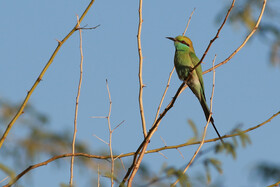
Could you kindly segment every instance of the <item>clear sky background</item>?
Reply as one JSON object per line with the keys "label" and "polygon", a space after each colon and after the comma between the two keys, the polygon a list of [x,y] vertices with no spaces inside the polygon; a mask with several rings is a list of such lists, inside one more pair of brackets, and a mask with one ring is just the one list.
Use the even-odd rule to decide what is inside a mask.
{"label": "clear sky background", "polygon": [[[107,121],[103,119],[92,119],[91,116],[104,116],[108,114],[109,103],[105,80],[108,79],[113,104],[111,121],[114,127],[124,120],[126,121],[113,133],[113,150],[117,154],[135,151],[143,138],[138,103],[138,54],[137,47],[138,1],[125,0],[117,1],[103,1],[97,0],[81,24],[91,27],[100,24],[99,29],[83,31],[84,73],[79,108],[77,138],[88,143],[92,150],[107,149],[106,145],[94,137],[94,134],[108,141]],[[0,3],[1,30],[0,43],[1,58],[0,67],[0,97],[8,99],[14,103],[22,102],[31,87],[57,45],[56,39],[60,40],[76,25],[76,14],[81,15],[90,1],[37,1],[33,0],[19,1],[2,1]],[[215,35],[220,24],[217,20],[217,15],[230,1],[189,1],[179,0],[175,1],[143,1],[143,12],[142,47],[144,57],[143,66],[143,81],[146,86],[143,93],[143,99],[147,128],[150,129],[170,72],[173,67],[174,48],[173,43],[164,37],[168,36],[175,37],[184,31],[190,13],[196,8],[186,35],[192,39],[197,56],[201,57],[209,42]],[[221,134],[226,134],[240,123],[245,130],[264,121],[280,110],[280,89],[279,85],[280,73],[279,67],[273,67],[269,62],[269,43],[253,36],[244,48],[229,62],[216,70],[216,79],[213,106],[213,115],[217,127]],[[46,113],[50,120],[50,128],[59,132],[73,129],[75,100],[78,85],[80,57],[79,48],[79,36],[77,31],[62,47],[54,61],[31,97],[30,103],[41,112]],[[261,161],[269,161],[279,164],[279,144],[280,118],[276,117],[268,124],[249,133],[252,144],[245,148],[239,146],[237,150],[237,159],[233,160],[230,155],[217,157],[222,161],[223,176],[213,170],[213,181],[222,181],[225,187],[265,186],[249,174],[253,166]],[[174,106],[163,119],[148,148],[149,149],[165,146],[161,140],[161,136],[169,146],[183,143],[193,136],[191,129],[187,123],[187,119],[192,119],[202,134],[205,118],[200,104],[188,88],[177,100]],[[203,71],[211,67],[213,58],[217,53],[216,64],[228,57],[242,42],[248,31],[241,26],[233,27],[227,23],[207,55],[202,66]],[[177,168],[185,166],[198,146],[191,146],[181,149],[184,160],[176,150],[163,151],[167,159],[157,153],[145,156],[143,161],[156,173],[164,162]],[[30,172],[33,186],[57,186],[61,182],[69,183],[69,169],[65,167],[58,169],[53,163]],[[181,83],[174,72],[163,106],[164,107],[170,102]],[[204,75],[206,97],[209,103],[212,86],[212,72]],[[202,164],[198,162],[196,166],[191,167],[188,171],[191,177],[203,172]],[[79,186],[86,186],[85,181],[81,181],[84,174],[77,174],[81,171],[76,168],[74,181]],[[19,134],[17,122],[8,137],[7,141],[15,134]],[[209,125],[207,138],[217,137],[214,131]],[[280,1],[271,1],[275,7],[280,7]],[[21,179],[22,184],[28,184],[28,180]],[[206,150],[212,143],[203,145]],[[274,21],[264,18],[263,22]],[[0,173],[0,180],[6,176]],[[39,158],[41,162],[47,158]]]}

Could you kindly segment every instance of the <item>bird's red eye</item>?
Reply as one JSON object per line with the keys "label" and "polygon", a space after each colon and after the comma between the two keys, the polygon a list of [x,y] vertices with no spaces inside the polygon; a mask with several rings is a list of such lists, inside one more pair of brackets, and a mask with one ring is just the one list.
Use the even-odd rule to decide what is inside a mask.
{"label": "bird's red eye", "polygon": [[184,41],[180,42],[188,46],[189,48],[189,44]]}

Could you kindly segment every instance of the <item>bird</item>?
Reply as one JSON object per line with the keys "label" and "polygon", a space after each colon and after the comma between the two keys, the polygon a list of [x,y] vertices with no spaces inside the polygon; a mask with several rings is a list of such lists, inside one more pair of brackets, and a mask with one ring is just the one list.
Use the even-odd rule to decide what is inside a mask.
{"label": "bird", "polygon": [[[210,115],[210,111],[208,106],[206,102],[202,73],[202,69],[200,63],[194,70],[193,68],[198,64],[200,60],[199,59],[196,55],[194,49],[193,44],[190,38],[183,36],[180,35],[174,38],[172,37],[166,37],[166,38],[171,40],[174,42],[175,50],[174,63],[177,74],[180,80],[184,81],[190,88],[191,90],[198,99],[201,105],[205,115],[207,122]],[[224,145],[224,142],[219,133],[214,123],[214,120],[211,115],[210,121],[223,145]]]}

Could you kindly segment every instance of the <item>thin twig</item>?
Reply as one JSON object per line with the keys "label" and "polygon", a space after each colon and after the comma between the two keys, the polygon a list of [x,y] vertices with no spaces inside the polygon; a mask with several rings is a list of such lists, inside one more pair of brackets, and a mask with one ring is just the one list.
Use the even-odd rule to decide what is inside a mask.
{"label": "thin twig", "polygon": [[167,159],[169,158],[165,156],[162,152],[157,152],[164,157],[166,159]]}
{"label": "thin twig", "polygon": [[[45,73],[49,67],[52,63],[56,55],[61,47],[73,33],[77,30],[78,24],[76,24],[74,28],[68,33],[62,41],[58,42],[58,44],[55,50],[51,56],[49,60],[36,80],[32,87],[28,92],[27,95],[24,100],[18,111],[7,127],[5,131],[0,140],[0,148],[1,148],[6,138],[12,127],[22,113],[33,92],[42,79]],[[95,0],[91,0],[91,1],[83,13],[79,20],[79,23],[83,20],[85,16],[91,7]]]}
{"label": "thin twig", "polygon": [[191,19],[194,12],[196,8],[194,8],[190,16],[189,17],[186,28],[185,29],[182,35],[184,36],[187,30]]}
{"label": "thin twig", "polygon": [[167,145],[163,138],[160,136],[161,139],[165,146],[167,146]]}
{"label": "thin twig", "polygon": [[[74,124],[74,128],[72,144],[72,154],[76,153],[75,152],[75,145],[77,129],[77,125],[78,109],[79,100],[81,87],[82,82],[83,68],[83,58],[82,41],[82,31],[80,28],[79,32],[80,40],[80,54],[81,58],[80,63],[80,75],[77,94],[76,100],[75,111]],[[70,181],[69,183],[70,187],[73,186],[73,178],[74,160],[74,156],[71,157],[70,174]],[[77,25],[79,28],[80,24],[78,15],[77,14]]]}
{"label": "thin twig", "polygon": [[154,122],[154,125],[158,117],[160,110],[166,94],[169,87],[171,78],[173,73],[175,69],[175,68],[174,66],[171,72],[170,72],[166,87],[162,97],[159,105],[157,111]]}
{"label": "thin twig", "polygon": [[98,187],[100,187],[100,178],[99,167],[99,163],[98,166],[98,182],[97,180],[98,184]]}
{"label": "thin twig", "polygon": [[9,178],[9,176],[7,176],[1,180],[0,183],[0,184]]}
{"label": "thin twig", "polygon": [[142,123],[142,127],[144,136],[144,139],[147,135],[146,124],[144,112],[143,99],[143,90],[144,86],[142,76],[142,72],[143,58],[141,46],[141,39],[142,21],[143,23],[142,14],[142,0],[139,0],[139,21],[138,30],[137,39],[138,45],[139,63],[139,74],[138,72],[139,80],[139,103],[141,119]]}
{"label": "thin twig", "polygon": [[[207,121],[206,125],[205,125],[203,134],[201,142],[199,146],[191,159],[188,164],[183,171],[183,175],[185,173],[193,162],[200,150],[202,146],[203,146],[207,131],[208,126],[210,122],[210,120],[212,116],[212,111],[213,99],[215,84],[215,76],[214,63],[216,58],[216,54],[213,61],[213,81],[212,92],[210,102],[210,114]],[[170,186],[174,186],[179,182],[180,178],[179,178]]]}
{"label": "thin twig", "polygon": [[107,78],[106,80],[106,84],[108,93],[109,101],[109,110],[107,118],[108,123],[109,137],[109,143],[108,145],[110,150],[111,164],[111,187],[113,187],[114,183],[114,161],[112,147],[112,133],[110,120],[111,114],[112,102],[109,88]]}
{"label": "thin twig", "polygon": [[120,162],[121,161],[122,166],[125,171],[127,171],[121,158],[119,157]]}
{"label": "thin twig", "polygon": [[106,144],[108,145],[110,144],[96,135],[94,133],[93,136],[94,136],[101,141]]}
{"label": "thin twig", "polygon": [[176,148],[176,149],[182,157],[184,160],[184,157],[182,153],[179,149],[180,148]]}
{"label": "thin twig", "polygon": [[49,163],[53,162],[55,160],[62,158],[75,156],[80,156],[90,158],[94,158],[101,159],[102,157],[102,156],[86,154],[87,153],[79,153],[71,154],[73,153],[69,153],[67,154],[66,154],[55,156],[43,162],[33,165],[32,165],[27,168],[14,178],[13,178],[8,182],[10,183],[4,186],[5,187],[9,187],[11,186],[23,176],[30,171],[34,169],[48,164]]}
{"label": "thin twig", "polygon": [[113,132],[121,125],[126,121],[124,120],[116,126],[112,131]]}
{"label": "thin twig", "polygon": [[87,27],[89,28],[86,27],[87,25],[83,27],[80,27],[80,26],[75,29],[80,30],[90,30],[98,28],[100,25],[100,24],[94,27]]}
{"label": "thin twig", "polygon": [[100,118],[103,119],[108,117],[106,116],[93,116],[90,118]]}
{"label": "thin twig", "polygon": [[[264,0],[263,3],[262,9],[255,26],[252,30],[250,34],[248,35],[240,46],[227,58],[223,61],[216,65],[215,65],[214,69],[215,69],[226,63],[241,50],[252,36],[256,31],[258,28],[264,12],[266,6],[267,0]],[[213,70],[212,69],[212,68],[209,69],[203,72],[203,74],[205,74]]]}
{"label": "thin twig", "polygon": [[[87,154],[88,153],[76,153],[73,155],[72,153],[68,153],[66,154],[58,155],[51,158],[43,162],[41,162],[37,164],[32,165],[27,168],[15,177],[10,180],[9,184],[8,184],[3,187],[9,187],[17,181],[24,175],[28,173],[30,171],[34,169],[48,164],[58,159],[70,157],[74,156],[76,157],[80,157],[78,156],[89,158],[101,159],[105,160],[111,158],[111,156],[109,155],[103,156]],[[223,139],[238,136],[240,136],[240,134],[247,133],[256,129],[266,124],[279,115],[280,115],[280,111],[278,111],[278,112],[274,114],[268,119],[261,123],[257,125],[235,134],[227,135],[222,136]],[[146,151],[145,154],[155,153],[163,150],[176,149],[181,148],[179,147],[184,147],[192,145],[196,145],[201,143],[200,141],[196,141],[196,142],[187,143],[171,146],[166,146],[159,148],[151,150]],[[117,155],[114,155],[114,158],[119,157],[119,159],[126,157],[135,155],[137,153],[133,152],[129,152],[131,153],[122,154],[121,156]],[[220,139],[218,138],[212,138],[214,139],[209,139],[204,141],[204,143],[208,143],[217,141]]]}
{"label": "thin twig", "polygon": [[113,156],[114,160],[118,159],[119,158],[124,154],[122,153],[120,154],[116,157],[115,156],[114,154]]}

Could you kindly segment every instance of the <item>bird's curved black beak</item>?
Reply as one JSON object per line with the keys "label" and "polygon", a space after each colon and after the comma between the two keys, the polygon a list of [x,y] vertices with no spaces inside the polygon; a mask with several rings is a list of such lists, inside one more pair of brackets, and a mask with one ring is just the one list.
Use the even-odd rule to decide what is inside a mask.
{"label": "bird's curved black beak", "polygon": [[175,38],[170,37],[166,37],[166,38],[171,40],[175,42],[176,41]]}

